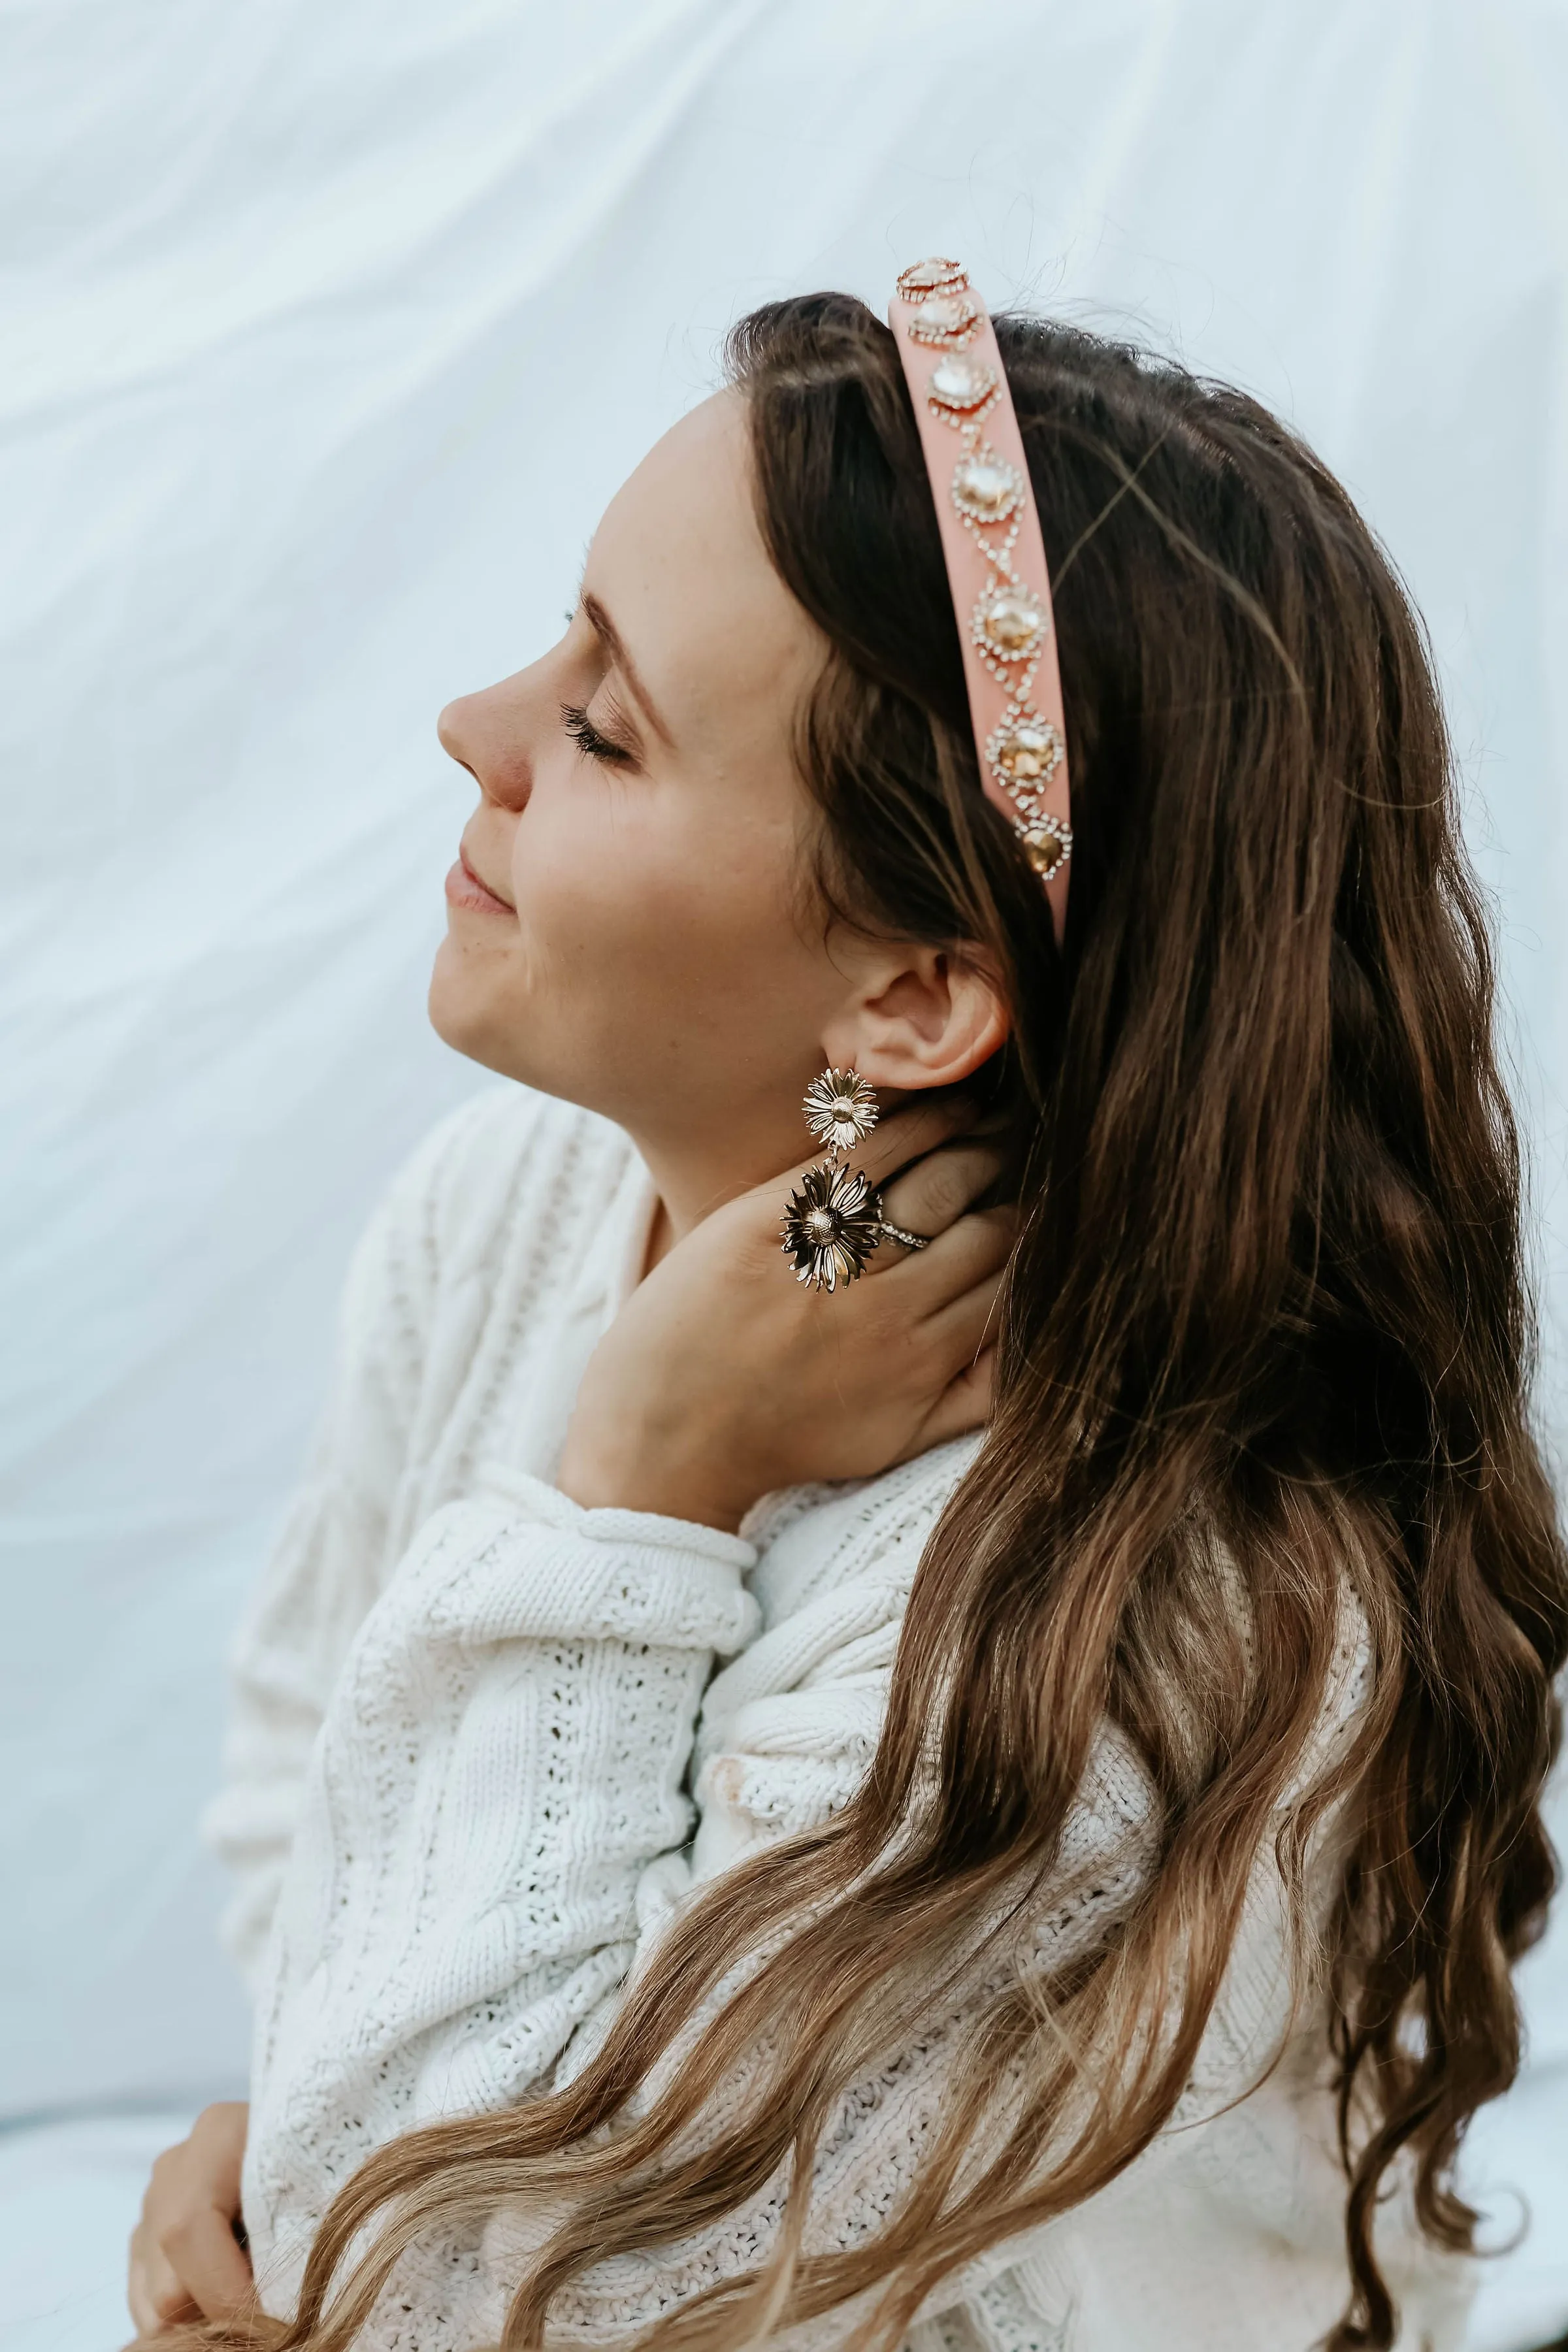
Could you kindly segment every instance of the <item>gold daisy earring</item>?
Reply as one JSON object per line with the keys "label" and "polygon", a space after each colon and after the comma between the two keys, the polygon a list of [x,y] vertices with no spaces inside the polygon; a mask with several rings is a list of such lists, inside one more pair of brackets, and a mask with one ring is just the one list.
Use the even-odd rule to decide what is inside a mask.
{"label": "gold daisy earring", "polygon": [[810,1083],[804,1098],[803,1110],[808,1129],[837,1160],[862,1143],[877,1127],[879,1112],[874,1089],[853,1069],[845,1072],[830,1067]]}
{"label": "gold daisy earring", "polygon": [[807,1171],[787,1202],[783,1225],[783,1252],[793,1260],[797,1281],[831,1291],[858,1277],[883,1237],[880,1195],[862,1171],[841,1165],[849,1151],[865,1140],[877,1124],[879,1110],[873,1089],[856,1071],[828,1068],[808,1087],[803,1107],[808,1129],[829,1152],[826,1160]]}

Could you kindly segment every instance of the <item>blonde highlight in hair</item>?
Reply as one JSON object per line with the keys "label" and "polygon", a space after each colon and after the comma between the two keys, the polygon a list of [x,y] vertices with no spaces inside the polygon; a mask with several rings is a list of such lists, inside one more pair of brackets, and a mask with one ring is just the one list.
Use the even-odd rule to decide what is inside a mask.
{"label": "blonde highlight in hair", "polygon": [[[824,918],[989,953],[1008,981],[1016,1031],[994,1087],[1015,1139],[1023,1236],[1010,1274],[994,1423],[924,1554],[908,1605],[879,1749],[859,1795],[834,1822],[700,1888],[630,1986],[605,2043],[570,2084],[504,2114],[441,2122],[379,2150],[331,2204],[311,2252],[295,2319],[198,2331],[203,2341],[349,2352],[407,2247],[508,2207],[542,2217],[501,2338],[509,2352],[544,2344],[554,2298],[611,2256],[673,2247],[783,2183],[781,2226],[760,2265],[675,2304],[645,2334],[656,2352],[725,2352],[831,2314],[855,2352],[890,2352],[943,2283],[988,2249],[1095,2196],[1170,2123],[1196,2063],[1262,1853],[1277,1860],[1297,1941],[1298,2000],[1329,2021],[1346,2170],[1347,2308],[1331,2347],[1391,2346],[1398,2322],[1373,2247],[1373,2207],[1400,2164],[1434,2243],[1464,2246],[1473,2221],[1451,2179],[1468,2117],[1512,2079],[1519,2041],[1510,1963],[1538,1928],[1553,1875],[1537,1803],[1558,1734],[1551,1682],[1568,1648],[1568,1576],[1527,1404],[1531,1349],[1514,1129],[1493,1052],[1490,950],[1458,834],[1451,763],[1420,630],[1387,563],[1332,478],[1254,403],[1100,339],[1022,320],[997,322],[1051,562],[1075,782],[1073,897],[1061,955],[1009,829],[978,793],[954,618],[908,396],[887,331],[847,298],[823,295],[756,312],[732,338],[731,367],[751,415],[760,520],[777,569],[833,646],[800,730]],[[870,2238],[825,2252],[810,2233],[813,2157],[853,2088],[920,2038],[960,1985],[973,1997],[914,2185]],[[1143,1877],[1090,1953],[1058,1969],[1019,1967],[1016,1932],[1049,1877],[1106,1724],[1144,1759],[1158,1799]],[[1325,1753],[1320,1730],[1341,1669],[1347,1605],[1363,1625],[1368,1682],[1350,1738]],[[1335,1895],[1321,1916],[1310,1881],[1328,1853]]]}

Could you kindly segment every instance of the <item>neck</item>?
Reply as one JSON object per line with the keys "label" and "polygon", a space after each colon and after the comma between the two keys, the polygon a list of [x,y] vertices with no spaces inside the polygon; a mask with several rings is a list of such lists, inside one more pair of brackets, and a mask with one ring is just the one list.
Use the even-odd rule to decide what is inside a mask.
{"label": "neck", "polygon": [[[689,1128],[677,1133],[658,1123],[621,1121],[649,1172],[660,1201],[651,1234],[647,1271],[715,1210],[753,1187],[784,1175],[810,1155],[810,1139],[788,1098],[782,1109],[708,1134]],[[784,1188],[780,1185],[781,1214]]]}

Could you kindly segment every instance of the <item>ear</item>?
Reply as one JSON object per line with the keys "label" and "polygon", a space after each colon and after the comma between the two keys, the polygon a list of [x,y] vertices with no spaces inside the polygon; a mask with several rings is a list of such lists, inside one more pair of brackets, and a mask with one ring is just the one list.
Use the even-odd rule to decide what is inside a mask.
{"label": "ear", "polygon": [[905,946],[896,966],[873,971],[860,992],[826,1026],[821,1042],[830,1066],[854,1068],[876,1088],[923,1090],[959,1083],[989,1059],[1005,1041],[1011,1026],[1000,981],[982,950],[957,953],[939,949]]}

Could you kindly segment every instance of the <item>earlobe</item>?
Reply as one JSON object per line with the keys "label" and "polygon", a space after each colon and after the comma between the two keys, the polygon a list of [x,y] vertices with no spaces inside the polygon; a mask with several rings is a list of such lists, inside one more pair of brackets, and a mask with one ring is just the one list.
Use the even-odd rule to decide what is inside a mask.
{"label": "earlobe", "polygon": [[848,1009],[824,1032],[823,1045],[828,1060],[838,1066],[853,1066],[875,1087],[921,1092],[963,1082],[999,1050],[1010,1034],[1010,1017],[1000,982],[978,954],[973,960],[931,949]]}

